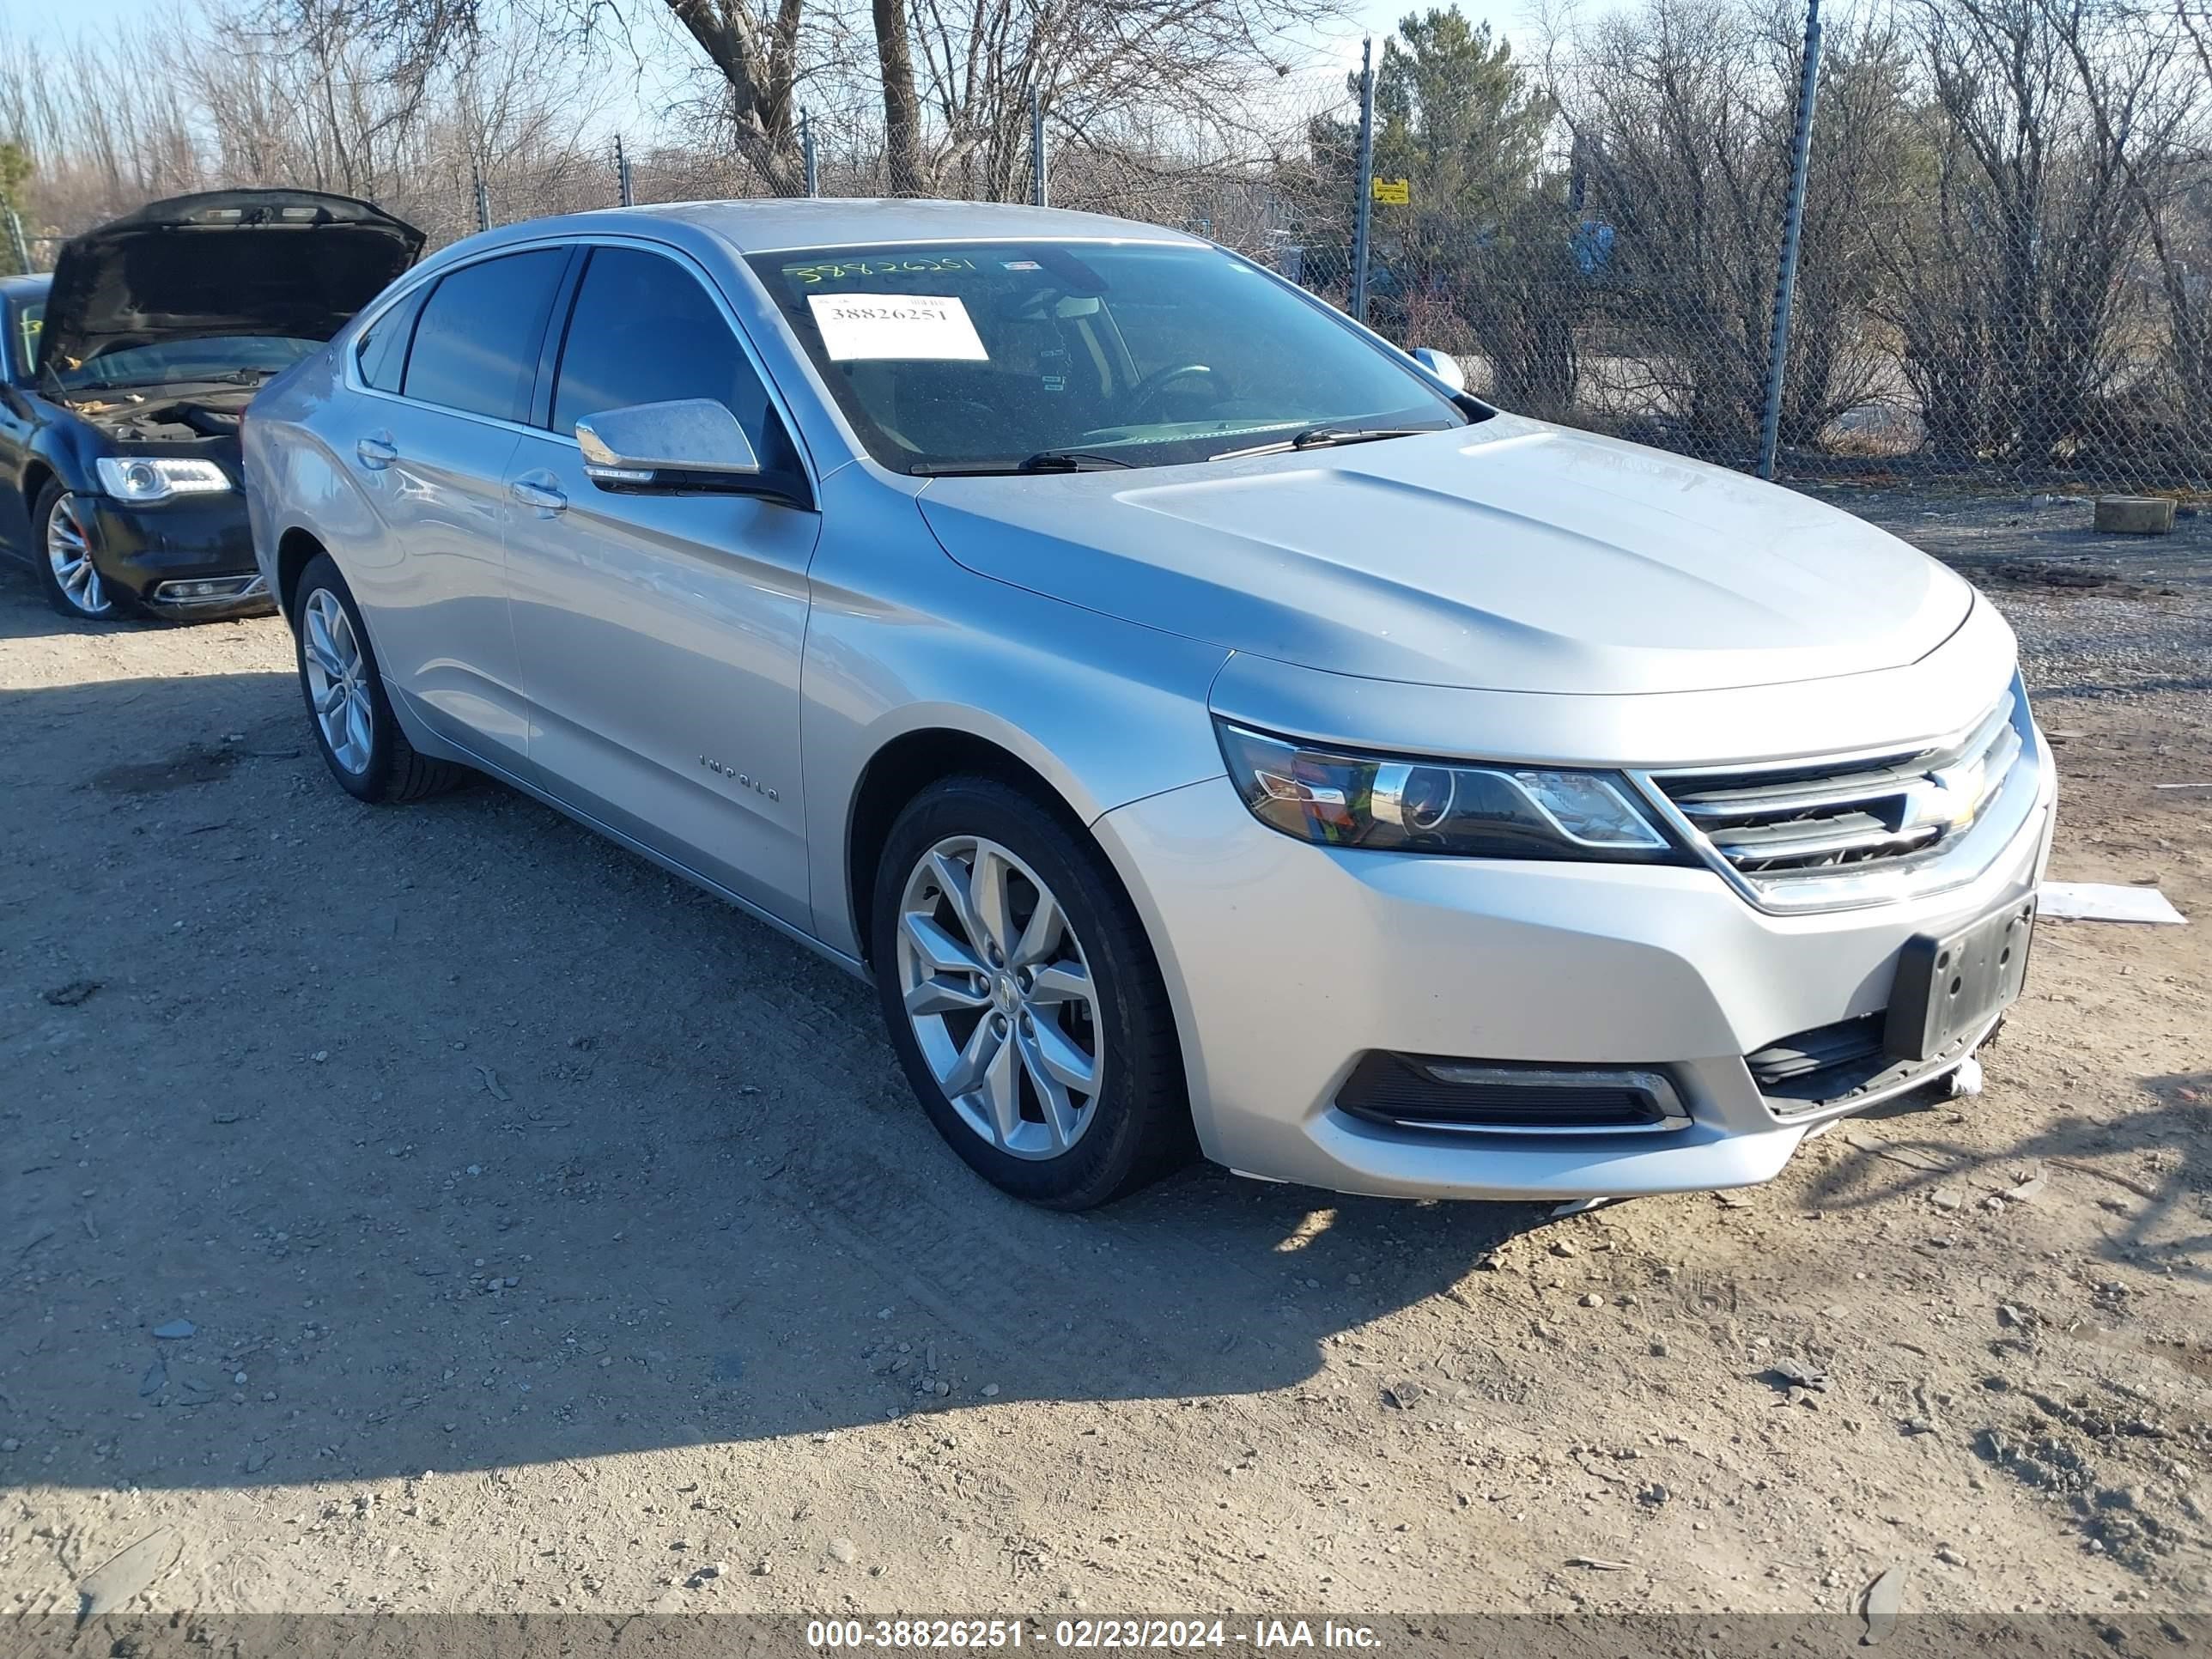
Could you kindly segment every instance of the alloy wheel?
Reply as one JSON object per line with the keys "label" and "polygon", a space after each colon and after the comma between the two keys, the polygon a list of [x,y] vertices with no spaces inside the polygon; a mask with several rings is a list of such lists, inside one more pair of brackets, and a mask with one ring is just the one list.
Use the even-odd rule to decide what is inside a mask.
{"label": "alloy wheel", "polygon": [[374,718],[364,657],[349,617],[336,595],[327,588],[316,588],[303,605],[301,637],[303,667],[309,699],[324,740],[338,764],[349,774],[360,775],[368,767],[374,738]]}
{"label": "alloy wheel", "polygon": [[114,603],[93,562],[88,534],[77,515],[75,497],[64,494],[55,501],[46,526],[46,551],[55,581],[70,605],[87,617],[103,617],[113,613]]}
{"label": "alloy wheel", "polygon": [[1036,872],[1004,847],[980,836],[954,836],[939,842],[915,864],[899,905],[896,971],[902,1001],[923,1057],[956,1113],[985,1142],[1014,1157],[1036,1160],[1060,1157],[1080,1139],[1094,1119],[1106,1061],[1097,994],[1085,954],[1064,908]]}

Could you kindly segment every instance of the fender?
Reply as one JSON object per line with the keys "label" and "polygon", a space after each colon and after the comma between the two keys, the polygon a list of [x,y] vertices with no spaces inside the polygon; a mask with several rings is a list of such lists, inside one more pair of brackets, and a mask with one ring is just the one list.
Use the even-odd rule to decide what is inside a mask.
{"label": "fender", "polygon": [[[1221,647],[1115,618],[965,570],[942,550],[910,502],[878,490],[841,490],[857,466],[824,479],[824,537],[811,573],[814,592],[801,684],[800,711],[814,924],[823,944],[854,957],[863,953],[844,863],[862,781],[872,759],[897,739],[924,730],[956,733],[1004,750],[1041,777],[1085,824],[1117,806],[1221,773],[1222,764],[1206,701],[1229,653]],[[871,524],[862,502],[872,498],[884,518]]]}

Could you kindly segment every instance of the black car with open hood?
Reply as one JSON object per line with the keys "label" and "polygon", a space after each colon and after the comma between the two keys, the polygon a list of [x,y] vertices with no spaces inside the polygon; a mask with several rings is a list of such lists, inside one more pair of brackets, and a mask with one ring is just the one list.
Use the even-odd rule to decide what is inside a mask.
{"label": "black car with open hood", "polygon": [[239,429],[246,405],[263,383],[318,349],[359,309],[414,262],[424,245],[422,233],[371,204],[343,196],[281,188],[210,191],[152,204],[68,242],[50,276],[0,280],[0,542],[31,561],[57,610],[91,620],[132,611],[177,617],[232,616],[271,607],[255,570],[239,467]]}

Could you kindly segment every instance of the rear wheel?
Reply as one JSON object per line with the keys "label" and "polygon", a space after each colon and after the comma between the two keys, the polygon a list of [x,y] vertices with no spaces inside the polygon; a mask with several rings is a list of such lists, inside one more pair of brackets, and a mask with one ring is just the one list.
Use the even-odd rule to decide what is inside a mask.
{"label": "rear wheel", "polygon": [[357,605],[330,556],[319,554],[301,574],[294,599],[293,623],[301,685],[315,737],[327,767],[340,786],[362,800],[374,803],[412,801],[447,789],[467,775],[463,768],[414,751],[392,713]]}
{"label": "rear wheel", "polygon": [[993,779],[959,778],[932,786],[907,807],[892,828],[877,876],[872,920],[876,978],[896,1048],[933,1123],[969,1164],[1007,1193],[1052,1208],[1086,1209],[1121,1196],[1188,1157],[1191,1137],[1180,1050],[1160,974],[1137,916],[1097,848],[1031,797]]}
{"label": "rear wheel", "polygon": [[122,613],[123,597],[110,586],[94,564],[91,523],[80,500],[57,483],[48,483],[34,506],[34,526],[39,539],[38,574],[51,606],[64,617],[89,621],[112,621]]}

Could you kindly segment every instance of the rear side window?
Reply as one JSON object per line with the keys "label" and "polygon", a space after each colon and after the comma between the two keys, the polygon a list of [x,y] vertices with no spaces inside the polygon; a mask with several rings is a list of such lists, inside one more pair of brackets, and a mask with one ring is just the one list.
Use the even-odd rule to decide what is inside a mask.
{"label": "rear side window", "polygon": [[548,308],[569,255],[566,248],[545,248],[486,260],[455,270],[441,280],[422,307],[404,373],[404,396],[446,407],[511,421],[526,419]]}
{"label": "rear side window", "polygon": [[578,420],[594,413],[641,404],[693,398],[720,401],[738,417],[768,472],[797,472],[797,453],[769,404],[764,387],[719,309],[698,280],[665,257],[635,249],[601,246],[592,250],[570,316],[553,400],[552,428],[568,434]]}
{"label": "rear side window", "polygon": [[363,382],[376,389],[396,393],[399,392],[410,342],[430,285],[424,285],[385,313],[362,334],[357,348],[358,366]]}

